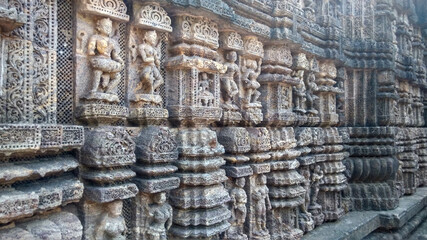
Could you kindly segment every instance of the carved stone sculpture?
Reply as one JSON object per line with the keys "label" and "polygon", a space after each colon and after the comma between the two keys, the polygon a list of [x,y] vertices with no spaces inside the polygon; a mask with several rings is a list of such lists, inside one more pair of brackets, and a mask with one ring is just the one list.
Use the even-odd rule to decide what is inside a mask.
{"label": "carved stone sculpture", "polygon": [[91,58],[91,63],[93,71],[92,86],[88,94],[85,98],[89,100],[104,100],[108,102],[118,102],[119,100],[115,92],[116,88],[120,81],[120,72],[124,67],[124,62],[120,55],[120,50],[116,41],[111,37],[112,31],[112,21],[108,18],[104,18],[97,21],[96,28],[97,33],[90,37],[87,48],[88,54]]}
{"label": "carved stone sculpture", "polygon": [[222,76],[221,81],[221,88],[223,95],[224,102],[223,107],[223,108],[228,109],[235,109],[239,108],[235,105],[234,99],[236,95],[237,95],[239,91],[236,82],[236,80],[241,80],[239,79],[240,75],[240,70],[237,64],[235,63],[237,59],[237,54],[235,51],[231,51],[227,53],[225,58],[227,62],[224,64],[227,68],[227,72]]}
{"label": "carved stone sculpture", "polygon": [[[160,85],[162,85],[164,81],[161,75],[159,70],[160,64],[158,49],[158,43],[159,43],[156,31],[152,30],[150,31],[146,31],[144,35],[143,43],[138,46],[138,52],[142,59],[142,67],[140,75],[140,81],[137,85],[135,91],[140,91],[145,94],[153,95]],[[160,102],[154,102],[154,106],[162,103]]]}
{"label": "carved stone sculpture", "polygon": [[268,236],[267,221],[267,210],[271,210],[271,205],[270,200],[268,196],[269,191],[266,185],[267,180],[265,175],[259,175],[257,179],[257,184],[254,189],[252,196],[254,206],[255,226],[254,224],[253,235],[257,237],[263,237]]}
{"label": "carved stone sculpture", "polygon": [[173,213],[172,208],[166,201],[166,194],[163,192],[154,195],[154,203],[150,205],[148,211],[148,215],[150,219],[146,226],[147,230],[146,231],[146,235],[147,239],[152,240],[167,240],[167,232],[172,224],[172,217]]}
{"label": "carved stone sculpture", "polygon": [[230,222],[231,226],[230,227],[225,234],[225,239],[244,240],[248,239],[244,231],[244,224],[246,219],[247,211],[246,206],[247,200],[247,196],[244,190],[245,184],[245,178],[238,178],[234,180],[233,185],[229,191],[231,200],[230,205],[231,215]]}
{"label": "carved stone sculpture", "polygon": [[99,240],[103,239],[110,240],[122,240],[126,239],[125,233],[126,231],[126,227],[125,220],[122,215],[122,211],[123,205],[122,201],[118,200],[107,204],[106,208],[107,212],[103,213],[100,217],[94,231],[94,240]]}

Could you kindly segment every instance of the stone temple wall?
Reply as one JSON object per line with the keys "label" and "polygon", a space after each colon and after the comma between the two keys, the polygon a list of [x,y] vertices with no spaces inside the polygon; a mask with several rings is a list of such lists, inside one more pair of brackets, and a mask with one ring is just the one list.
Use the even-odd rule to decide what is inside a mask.
{"label": "stone temple wall", "polygon": [[[424,126],[427,89],[426,73],[427,3],[423,0],[48,0],[0,0],[0,239],[142,239],[153,240],[176,239],[299,239],[327,224],[333,229],[350,212],[374,210],[392,211],[402,205],[401,200],[427,185],[427,130]],[[427,218],[426,209],[392,230],[401,237],[407,236]],[[374,239],[390,237],[379,230],[368,236]],[[371,228],[360,239],[377,229]]]}

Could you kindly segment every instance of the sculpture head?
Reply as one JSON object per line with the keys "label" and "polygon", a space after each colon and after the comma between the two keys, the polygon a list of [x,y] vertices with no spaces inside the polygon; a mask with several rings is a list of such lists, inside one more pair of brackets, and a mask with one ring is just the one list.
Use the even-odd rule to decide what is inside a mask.
{"label": "sculpture head", "polygon": [[207,73],[203,73],[201,74],[201,78],[203,81],[207,81],[208,80],[208,76]]}
{"label": "sculpture head", "polygon": [[144,36],[144,40],[149,44],[152,46],[155,46],[157,42],[157,35],[156,31],[152,30],[151,31],[147,31]]}
{"label": "sculpture head", "polygon": [[112,21],[108,18],[104,18],[97,21],[97,26],[96,28],[99,33],[108,36],[110,36],[112,32]]}
{"label": "sculpture head", "polygon": [[237,58],[237,53],[235,51],[231,51],[227,53],[226,56],[226,60],[231,63],[232,63],[236,62]]}
{"label": "sculpture head", "polygon": [[237,178],[235,181],[236,186],[237,186],[241,188],[243,188],[245,185],[245,179],[243,178]]}
{"label": "sculpture head", "polygon": [[166,202],[167,198],[166,200],[166,194],[165,192],[161,192],[156,194],[155,194],[153,198],[153,201],[158,204],[162,204]]}
{"label": "sculpture head", "polygon": [[265,185],[267,183],[267,179],[265,175],[259,175],[259,179],[258,177],[259,181],[260,186],[261,185]]}
{"label": "sculpture head", "polygon": [[117,217],[121,215],[122,211],[123,204],[122,201],[118,200],[112,202],[107,205],[109,215],[115,217]]}

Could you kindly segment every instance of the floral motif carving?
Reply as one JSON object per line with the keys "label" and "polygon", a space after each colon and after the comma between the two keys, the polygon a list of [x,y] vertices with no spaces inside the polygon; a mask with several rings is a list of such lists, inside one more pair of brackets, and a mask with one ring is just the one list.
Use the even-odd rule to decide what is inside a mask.
{"label": "floral motif carving", "polygon": [[138,12],[136,16],[136,26],[142,27],[143,28],[147,28],[161,31],[172,32],[171,22],[171,18],[170,18],[165,10],[157,4],[152,3],[154,4],[147,5],[142,7]]}

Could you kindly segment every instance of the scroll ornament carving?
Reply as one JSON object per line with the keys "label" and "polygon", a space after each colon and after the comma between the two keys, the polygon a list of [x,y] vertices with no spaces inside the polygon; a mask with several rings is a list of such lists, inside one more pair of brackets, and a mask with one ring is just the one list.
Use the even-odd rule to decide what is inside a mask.
{"label": "scroll ornament carving", "polygon": [[205,18],[185,16],[181,26],[181,30],[184,38],[191,40],[195,40],[204,42],[216,48],[219,46],[218,39],[219,41],[219,35],[218,28],[217,24],[210,20]]}
{"label": "scroll ornament carving", "polygon": [[262,42],[260,42],[257,38],[253,36],[248,36],[250,37],[246,37],[244,43],[244,54],[247,55],[261,58],[264,57],[264,51]]}
{"label": "scroll ornament carving", "polygon": [[136,16],[136,23],[135,25],[143,28],[147,28],[155,30],[170,32],[172,32],[171,22],[171,18],[170,18],[165,10],[160,6],[156,4],[151,4],[149,5],[143,6],[139,11]]}
{"label": "scroll ornament carving", "polygon": [[121,0],[81,0],[80,9],[83,13],[88,13],[105,17],[109,17],[114,19],[118,21],[125,22],[129,21],[129,17],[130,16],[126,15],[127,9],[126,4]]}
{"label": "scroll ornament carving", "polygon": [[228,32],[221,35],[221,42],[222,46],[224,49],[240,51],[244,49],[244,44],[242,38],[239,33],[233,32]]}

